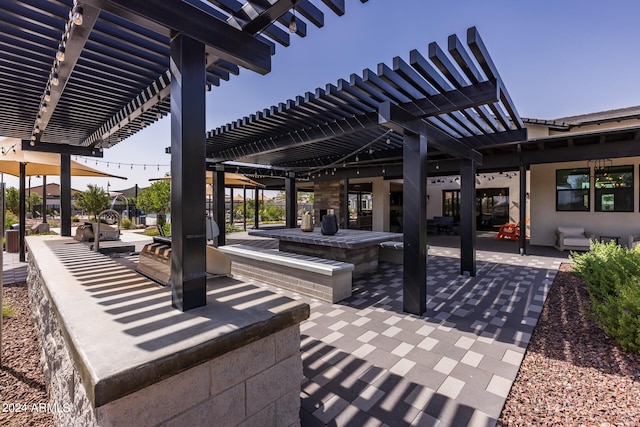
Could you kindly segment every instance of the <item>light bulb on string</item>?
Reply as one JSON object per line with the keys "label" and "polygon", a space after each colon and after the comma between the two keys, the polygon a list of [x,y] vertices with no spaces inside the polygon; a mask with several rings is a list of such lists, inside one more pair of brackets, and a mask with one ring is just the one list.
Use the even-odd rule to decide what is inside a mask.
{"label": "light bulb on string", "polygon": [[74,24],[79,26],[83,25],[83,7],[76,3],[74,8],[72,12],[72,19]]}
{"label": "light bulb on string", "polygon": [[56,54],[56,59],[60,62],[64,62],[65,58],[65,47],[62,43],[61,45],[60,43],[59,48]]}
{"label": "light bulb on string", "polygon": [[297,21],[295,13],[295,5],[297,0],[292,0],[292,16],[289,25],[289,31],[294,34],[297,30]]}

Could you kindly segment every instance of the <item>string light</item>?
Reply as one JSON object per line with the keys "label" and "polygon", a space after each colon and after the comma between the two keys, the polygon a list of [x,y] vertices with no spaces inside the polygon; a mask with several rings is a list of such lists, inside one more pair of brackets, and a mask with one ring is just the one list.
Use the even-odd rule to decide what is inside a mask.
{"label": "string light", "polygon": [[289,25],[289,31],[294,34],[297,30],[297,21],[295,13],[295,9],[296,1],[298,0],[292,0],[292,16]]}
{"label": "string light", "polygon": [[64,62],[65,58],[65,52],[66,50],[64,45],[62,44],[60,44],[58,50],[56,54],[56,59],[60,62]]}
{"label": "string light", "polygon": [[72,12],[72,20],[74,24],[79,26],[83,25],[83,7],[79,4],[76,2]]}
{"label": "string light", "polygon": [[[132,169],[140,167],[145,171],[148,165],[152,169],[153,165],[142,164],[132,163],[124,163],[118,162],[117,166],[119,170],[122,166],[126,167],[128,166]],[[112,162],[106,160],[94,159],[92,158],[91,160],[96,162],[96,165],[101,164],[105,165],[106,167],[110,167]],[[170,164],[156,164],[156,169],[159,171],[161,167],[166,168],[170,167]],[[84,157],[84,162],[87,163],[87,157]],[[76,156],[76,160],[80,160],[80,156]],[[91,153],[95,156],[95,151]],[[114,166],[116,163],[114,161]]]}

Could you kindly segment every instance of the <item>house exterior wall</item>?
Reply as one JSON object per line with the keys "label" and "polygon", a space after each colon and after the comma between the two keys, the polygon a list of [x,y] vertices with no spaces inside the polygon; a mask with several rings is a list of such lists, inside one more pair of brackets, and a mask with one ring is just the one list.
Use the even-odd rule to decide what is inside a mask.
{"label": "house exterior wall", "polygon": [[590,188],[591,204],[589,212],[564,211],[556,212],[556,170],[560,169],[583,168],[587,166],[587,161],[540,164],[531,166],[531,189],[530,193],[531,219],[531,245],[554,246],[555,231],[558,226],[582,226],[587,231],[600,236],[614,236],[619,238],[619,243],[626,244],[630,235],[640,233],[640,214],[638,210],[640,194],[640,183],[638,169],[640,162],[640,157],[629,157],[610,160],[612,166],[623,165],[634,165],[634,212],[594,212],[594,196],[593,179]]}
{"label": "house exterior wall", "polygon": [[[492,188],[509,188],[509,221],[514,222],[519,222],[519,201],[520,197],[519,176],[518,172],[505,172],[501,174],[497,173],[479,173],[476,179],[476,190]],[[435,216],[441,216],[443,211],[443,190],[460,190],[460,182],[455,180],[458,176],[430,177],[427,182],[427,192],[428,196],[427,207],[427,218],[431,219]],[[530,189],[530,174],[527,172],[527,188]],[[527,205],[527,217],[530,217],[530,202]]]}

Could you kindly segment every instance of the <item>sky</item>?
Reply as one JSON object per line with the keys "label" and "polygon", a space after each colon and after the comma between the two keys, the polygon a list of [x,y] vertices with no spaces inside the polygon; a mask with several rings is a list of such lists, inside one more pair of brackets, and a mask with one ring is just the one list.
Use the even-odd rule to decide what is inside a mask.
{"label": "sky", "polygon": [[[426,57],[429,43],[436,41],[446,52],[448,35],[456,34],[466,46],[466,28],[476,26],[521,117],[550,119],[640,105],[640,56],[638,52],[640,4],[637,0],[545,0],[529,1],[507,0],[371,0],[363,4],[358,0],[346,0],[346,15],[338,17],[318,1],[325,14],[325,26],[319,29],[310,24],[305,39],[293,35],[290,47],[277,46],[270,74],[262,75],[245,70],[207,93],[207,131],[315,89],[362,72],[366,68],[376,69],[378,63],[390,63],[396,55],[408,60],[410,50],[417,49]],[[150,184],[149,178],[161,177],[170,170],[170,156],[164,152],[170,145],[170,121],[167,117],[104,152],[104,159],[87,159],[88,165],[116,175],[127,175],[129,180],[72,177],[72,188],[83,190],[89,182],[113,191],[138,185],[143,188]],[[17,186],[17,179],[4,177],[9,186]],[[41,185],[41,180],[33,177],[32,186]],[[47,182],[59,182],[57,178],[49,177]],[[81,162],[85,159],[72,157]]]}

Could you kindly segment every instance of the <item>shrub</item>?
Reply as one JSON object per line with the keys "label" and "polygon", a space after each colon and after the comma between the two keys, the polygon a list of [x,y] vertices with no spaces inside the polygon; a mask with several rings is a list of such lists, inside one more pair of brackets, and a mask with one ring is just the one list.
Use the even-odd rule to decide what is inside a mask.
{"label": "shrub", "polygon": [[17,224],[18,222],[18,218],[12,211],[8,210],[6,211],[5,220],[5,229],[10,229],[12,225]]}
{"label": "shrub", "polygon": [[71,217],[71,221],[72,223],[76,223],[81,222],[79,216],[75,215]]}
{"label": "shrub", "polygon": [[590,298],[592,302],[591,315],[601,328],[618,342],[622,348],[628,351],[640,352],[640,248],[629,250],[612,242],[607,243],[593,242],[590,251],[583,254],[572,253],[570,258],[574,265],[576,272],[585,280]]}
{"label": "shrub", "polygon": [[122,218],[120,225],[122,229],[129,230],[133,228],[134,228],[133,224],[131,220],[127,218],[123,219]]}
{"label": "shrub", "polygon": [[4,318],[8,318],[12,317],[15,313],[14,309],[9,305],[7,304],[3,304],[2,309],[2,317]]}
{"label": "shrub", "polygon": [[241,229],[237,228],[232,224],[225,224],[225,232],[228,233],[232,233],[242,231]]}
{"label": "shrub", "polygon": [[[158,226],[157,225],[155,226],[149,227],[145,230],[144,234],[148,236],[156,236],[160,235],[160,234],[158,230]],[[169,223],[165,223],[162,227],[165,236],[170,236],[171,231],[171,227]]]}

